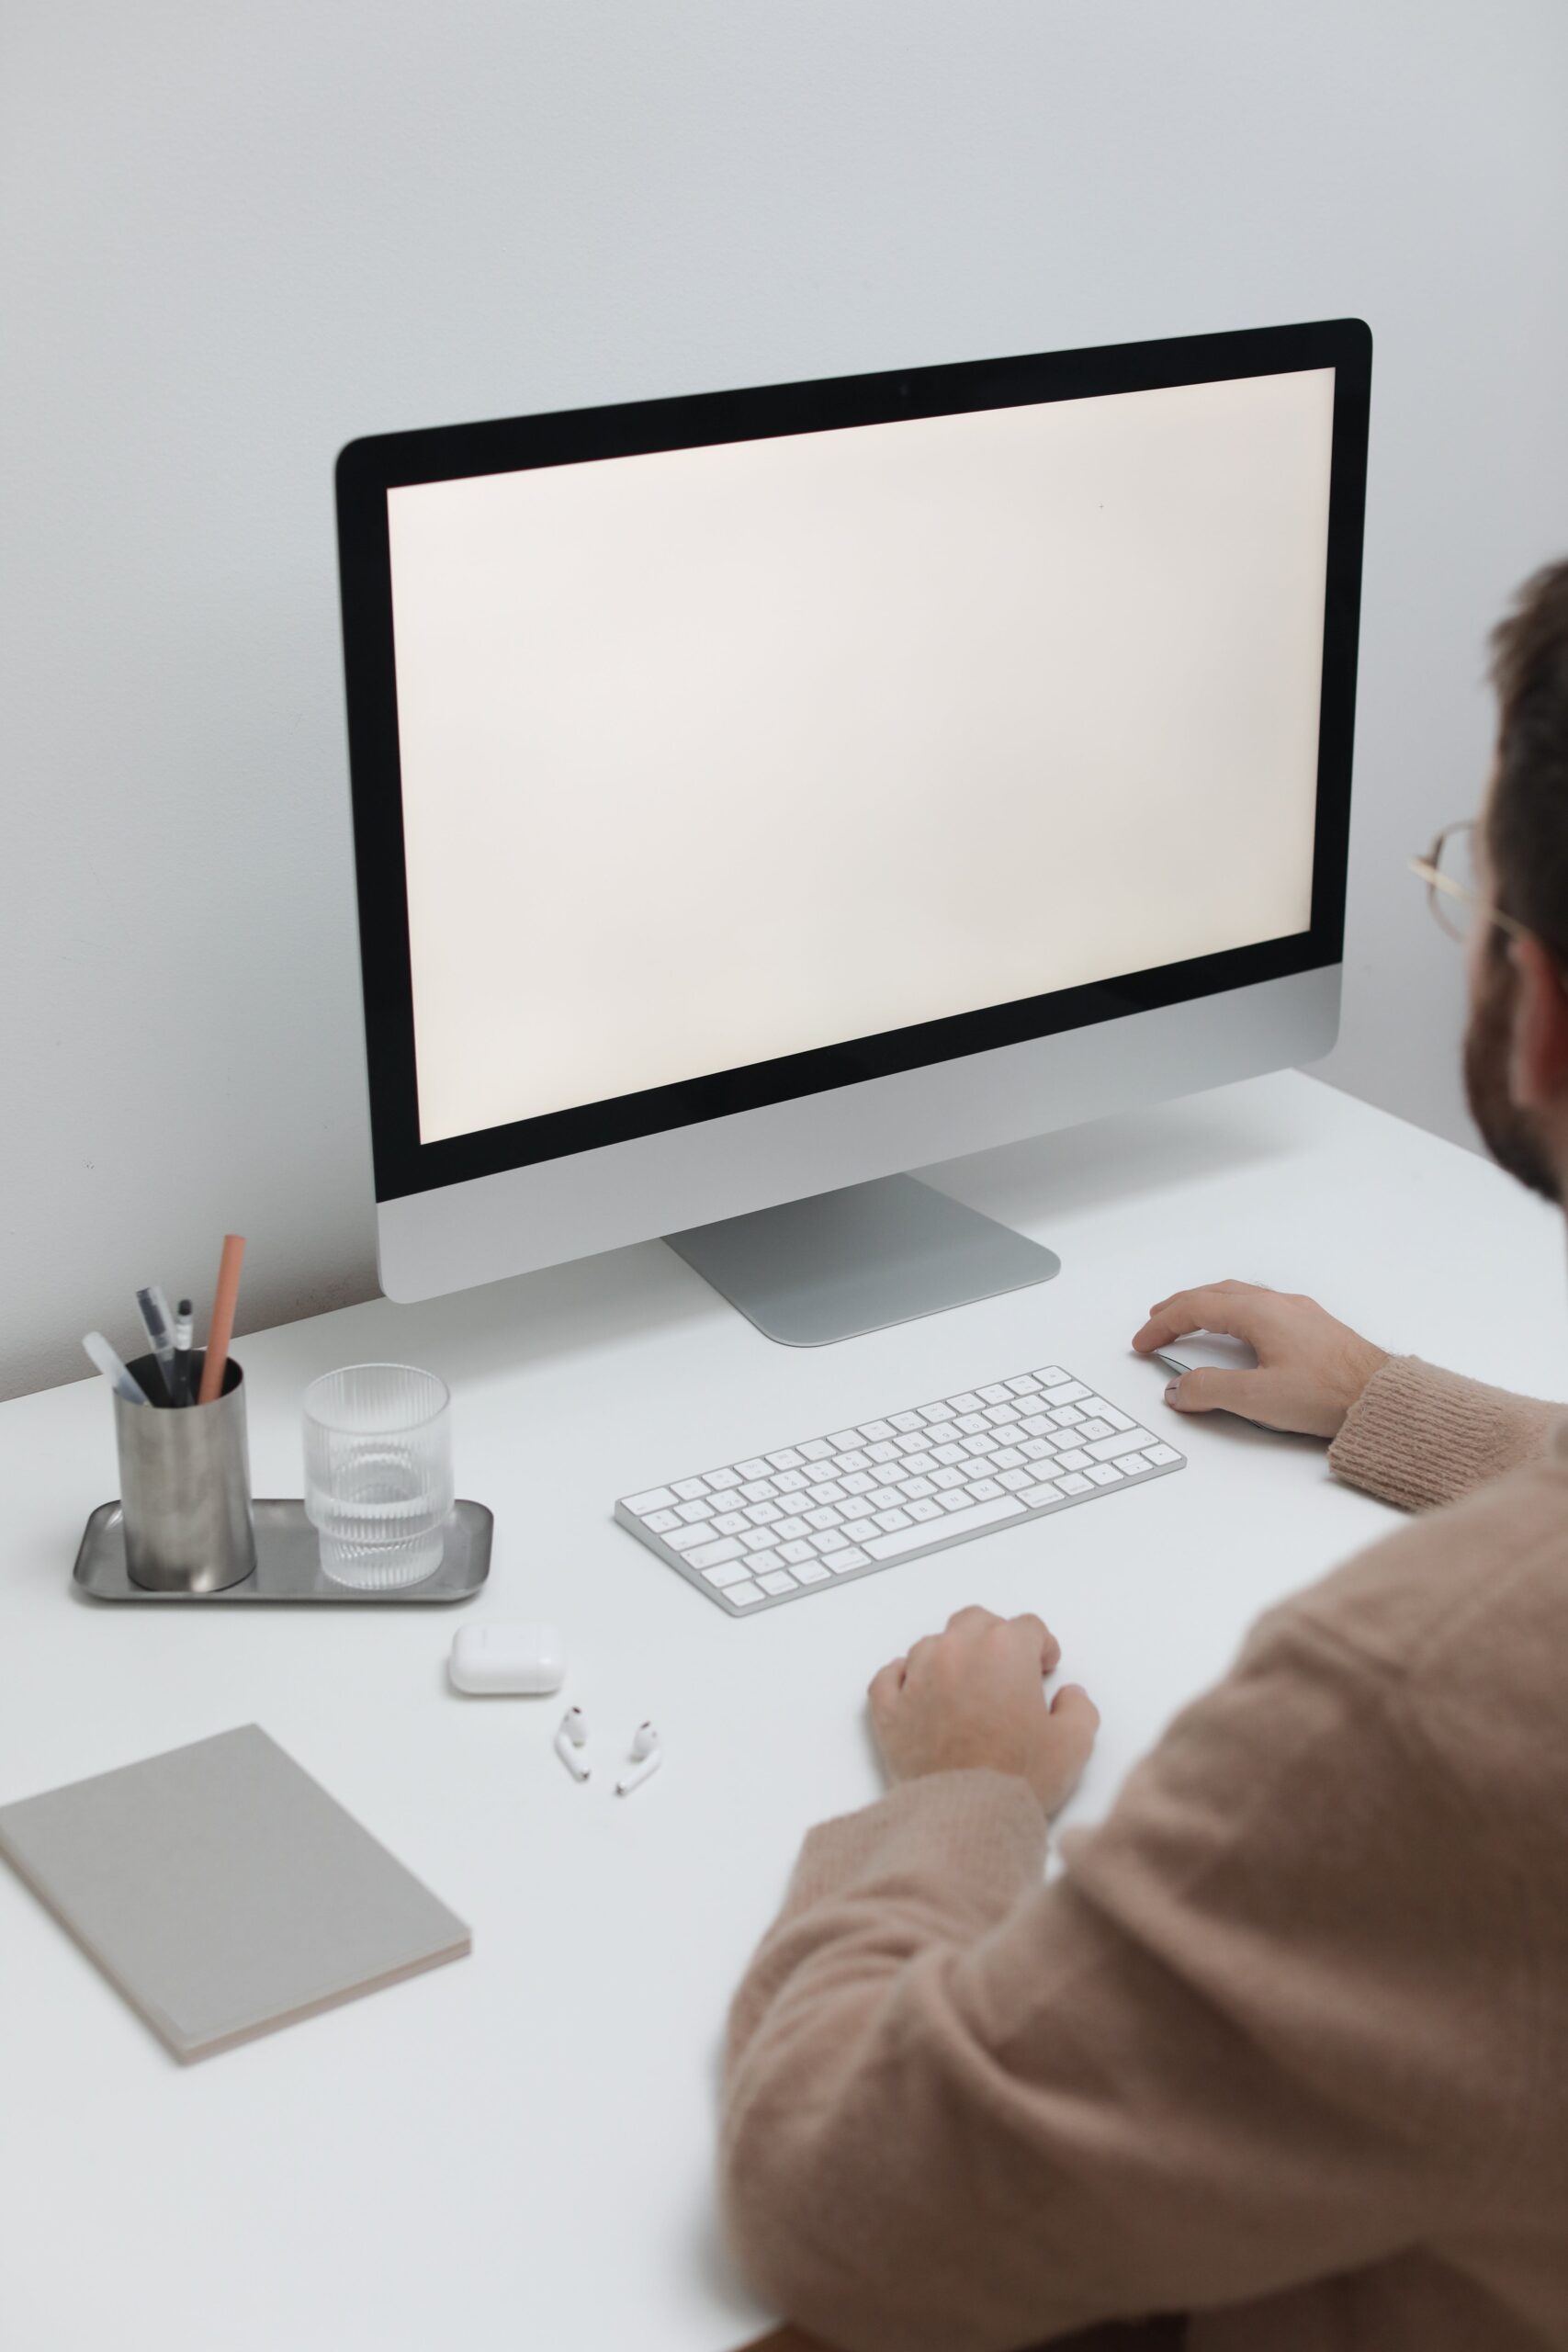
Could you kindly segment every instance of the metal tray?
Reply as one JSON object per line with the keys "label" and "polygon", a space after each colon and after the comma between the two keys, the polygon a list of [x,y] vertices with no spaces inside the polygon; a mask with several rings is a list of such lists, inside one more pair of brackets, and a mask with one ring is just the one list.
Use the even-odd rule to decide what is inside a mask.
{"label": "metal tray", "polygon": [[389,1591],[353,1589],[332,1582],[321,1571],[317,1536],[299,1498],[257,1498],[253,1502],[258,1565],[248,1577],[218,1592],[186,1593],[146,1589],[131,1581],[126,1569],[122,1510],[118,1498],[96,1508],[87,1521],[73,1575],[82,1591],[96,1600],[206,1605],[255,1602],[395,1605],[455,1603],[473,1597],[489,1575],[494,1518],[489,1508],[471,1500],[457,1500],[448,1525],[441,1566],[420,1583]]}

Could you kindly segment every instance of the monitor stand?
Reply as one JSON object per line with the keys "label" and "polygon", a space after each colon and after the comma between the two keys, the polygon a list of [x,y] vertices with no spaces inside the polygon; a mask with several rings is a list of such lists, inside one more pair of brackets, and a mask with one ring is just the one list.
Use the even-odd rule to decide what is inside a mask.
{"label": "monitor stand", "polygon": [[768,1337],[794,1347],[827,1344],[1048,1280],[1059,1272],[1060,1261],[1053,1251],[908,1175],[896,1175],[666,1236],[667,1244]]}

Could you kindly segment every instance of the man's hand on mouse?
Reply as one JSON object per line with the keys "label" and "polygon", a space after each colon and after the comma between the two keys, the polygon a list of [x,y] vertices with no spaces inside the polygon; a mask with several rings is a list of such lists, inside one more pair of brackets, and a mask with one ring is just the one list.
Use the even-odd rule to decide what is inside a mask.
{"label": "man's hand on mouse", "polygon": [[1389,1355],[1333,1317],[1312,1299],[1235,1281],[1226,1281],[1178,1293],[1155,1306],[1131,1345],[1145,1354],[1172,1346],[1187,1334],[1202,1329],[1234,1336],[1251,1346],[1259,1361],[1252,1370],[1196,1368],[1169,1384],[1166,1401],[1181,1412],[1228,1411],[1278,1430],[1309,1434],[1331,1440],[1337,1435],[1351,1406],[1375,1373],[1389,1362]]}
{"label": "man's hand on mouse", "polygon": [[1041,1682],[1060,1662],[1060,1644],[1040,1618],[1031,1614],[1005,1620],[976,1605],[955,1612],[943,1634],[924,1638],[877,1674],[868,1690],[873,1726],[889,1778],[897,1783],[946,1770],[983,1768],[1025,1779],[1048,1816],[1055,1813],[1076,1788],[1092,1747],[1100,1718],[1081,1685],[1064,1685],[1046,1706]]}

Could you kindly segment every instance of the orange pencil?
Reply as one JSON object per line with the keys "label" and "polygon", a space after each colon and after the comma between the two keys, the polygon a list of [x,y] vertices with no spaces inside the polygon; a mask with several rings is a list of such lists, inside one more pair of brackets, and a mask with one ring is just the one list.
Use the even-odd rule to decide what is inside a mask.
{"label": "orange pencil", "polygon": [[215,1401],[220,1395],[228,1359],[245,1243],[243,1238],[231,1233],[224,1239],[197,1401],[203,1405]]}

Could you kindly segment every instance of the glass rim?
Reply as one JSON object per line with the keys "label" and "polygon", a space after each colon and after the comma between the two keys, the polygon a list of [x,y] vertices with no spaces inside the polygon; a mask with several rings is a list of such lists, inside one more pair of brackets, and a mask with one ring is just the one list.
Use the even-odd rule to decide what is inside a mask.
{"label": "glass rim", "polygon": [[[397,1431],[410,1432],[430,1426],[451,1404],[451,1388],[442,1376],[425,1368],[398,1362],[368,1362],[336,1367],[313,1378],[303,1394],[302,1408],[305,1417],[323,1430],[342,1430],[342,1422],[330,1419],[310,1401],[326,1384],[355,1373],[408,1373],[422,1380],[433,1382],[441,1393],[430,1411],[396,1423]],[[352,1430],[345,1433],[367,1435],[392,1433]]]}

